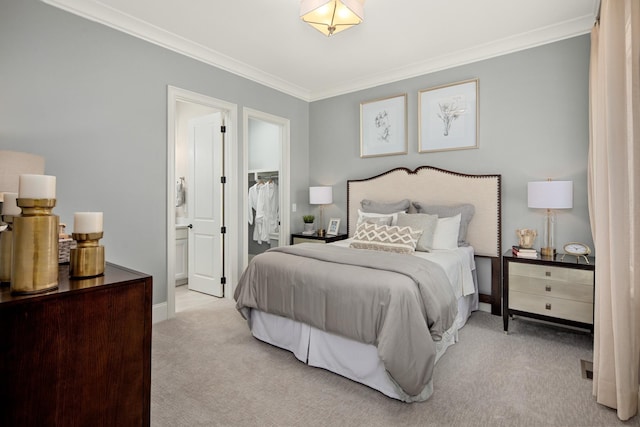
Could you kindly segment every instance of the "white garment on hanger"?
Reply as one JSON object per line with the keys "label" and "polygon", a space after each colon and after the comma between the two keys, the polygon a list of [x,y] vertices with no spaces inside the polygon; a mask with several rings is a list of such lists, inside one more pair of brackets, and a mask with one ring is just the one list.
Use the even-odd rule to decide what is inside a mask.
{"label": "white garment on hanger", "polygon": [[268,197],[269,201],[268,206],[269,211],[268,214],[268,233],[272,233],[279,230],[279,197],[278,186],[274,181],[269,183]]}
{"label": "white garment on hanger", "polygon": [[257,209],[258,190],[259,182],[250,187],[248,194],[248,223],[253,225],[253,210]]}
{"label": "white garment on hanger", "polygon": [[279,199],[277,183],[272,182],[257,185],[257,196],[254,209],[256,210],[253,238],[259,245],[264,241],[269,241],[269,237],[270,233],[277,231],[279,223]]}

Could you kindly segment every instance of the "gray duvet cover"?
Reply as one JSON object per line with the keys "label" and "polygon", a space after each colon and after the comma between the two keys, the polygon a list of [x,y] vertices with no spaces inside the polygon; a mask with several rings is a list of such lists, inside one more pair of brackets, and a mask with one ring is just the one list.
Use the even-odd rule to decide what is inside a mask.
{"label": "gray duvet cover", "polygon": [[435,341],[440,340],[443,333],[453,325],[457,312],[457,302],[444,270],[438,264],[410,255],[308,243],[298,245],[275,248],[255,257],[242,275],[235,292],[236,307],[248,321],[252,308],[305,323],[322,330],[375,346],[388,374],[406,401],[425,400],[431,393],[431,383],[436,355]]}

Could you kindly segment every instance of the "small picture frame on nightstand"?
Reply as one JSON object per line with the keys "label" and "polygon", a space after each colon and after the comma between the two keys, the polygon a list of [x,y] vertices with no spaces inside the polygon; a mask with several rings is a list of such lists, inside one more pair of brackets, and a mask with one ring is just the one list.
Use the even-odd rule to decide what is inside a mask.
{"label": "small picture frame on nightstand", "polygon": [[338,233],[339,228],[340,220],[339,218],[331,218],[326,232],[327,236],[336,236]]}

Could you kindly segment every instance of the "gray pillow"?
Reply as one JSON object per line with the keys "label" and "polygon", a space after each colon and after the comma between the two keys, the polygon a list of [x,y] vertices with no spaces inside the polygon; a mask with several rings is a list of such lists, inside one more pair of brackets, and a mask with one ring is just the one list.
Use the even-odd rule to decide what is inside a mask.
{"label": "gray pillow", "polygon": [[399,212],[408,212],[410,205],[410,200],[406,199],[396,202],[378,202],[367,199],[363,199],[361,202],[362,211],[365,212],[374,213],[389,214]]}
{"label": "gray pillow", "polygon": [[475,212],[475,207],[471,204],[464,204],[445,206],[447,205],[431,205],[419,202],[413,202],[413,205],[418,213],[424,213],[434,215],[436,215],[441,218],[454,216],[460,213],[461,217],[458,239],[458,246],[469,246],[469,244],[466,240],[468,230],[468,226]]}
{"label": "gray pillow", "polygon": [[408,226],[415,230],[422,230],[422,234],[417,243],[415,250],[418,251],[429,252],[433,246],[434,232],[438,222],[438,215],[433,215],[420,213],[412,214],[399,213],[398,215],[397,224],[399,227]]}

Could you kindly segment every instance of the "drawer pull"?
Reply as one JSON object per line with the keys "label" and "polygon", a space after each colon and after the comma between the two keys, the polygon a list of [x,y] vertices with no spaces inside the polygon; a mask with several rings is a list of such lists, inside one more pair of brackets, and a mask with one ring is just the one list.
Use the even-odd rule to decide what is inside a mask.
{"label": "drawer pull", "polygon": [[550,285],[546,285],[545,287],[545,291],[550,292],[551,292],[551,287]]}
{"label": "drawer pull", "polygon": [[545,274],[546,277],[550,277],[551,276],[551,272],[550,271],[546,271]]}
{"label": "drawer pull", "polygon": [[545,308],[545,309],[550,310],[551,310],[551,305],[550,303],[546,303]]}

